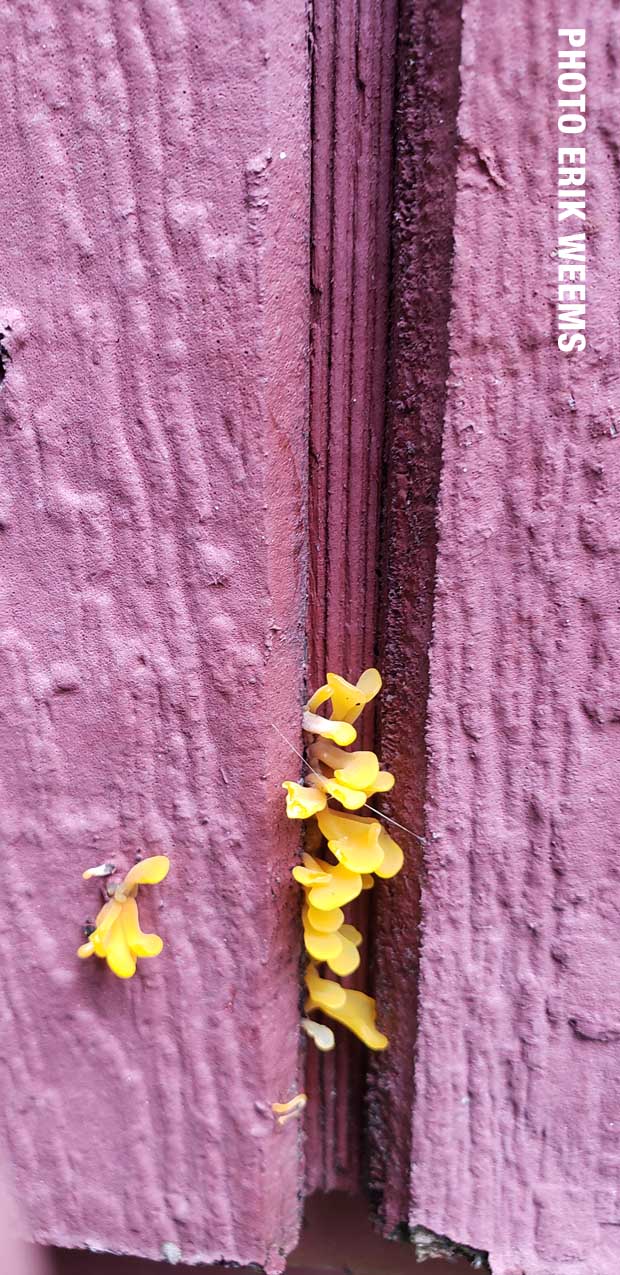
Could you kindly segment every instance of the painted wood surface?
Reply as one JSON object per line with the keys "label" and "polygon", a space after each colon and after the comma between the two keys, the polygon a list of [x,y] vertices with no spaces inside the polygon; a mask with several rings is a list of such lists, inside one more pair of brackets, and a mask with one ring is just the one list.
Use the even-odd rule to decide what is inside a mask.
{"label": "painted wood surface", "polygon": [[[499,0],[469,0],[463,6],[447,407],[443,435],[426,760],[418,706],[411,707],[410,688],[419,687],[429,597],[425,591],[416,610],[414,581],[424,581],[433,532],[412,507],[429,472],[427,443],[436,427],[428,413],[428,379],[405,344],[425,317],[421,343],[433,339],[430,316],[410,311],[407,273],[397,278],[397,316],[406,324],[395,366],[399,458],[409,439],[414,477],[394,473],[391,493],[391,598],[396,597],[396,627],[386,629],[392,695],[383,734],[400,781],[397,793],[418,793],[427,766],[417,1035],[405,1023],[379,1083],[386,1128],[375,1139],[375,1182],[388,1220],[404,1219],[488,1254],[493,1275],[612,1275],[620,1266],[620,930],[618,924],[618,148],[612,123],[618,98],[618,8],[603,2],[588,32],[588,350],[569,360],[556,350],[557,27],[581,24],[591,11],[558,1],[505,6]],[[418,964],[416,887],[392,890],[392,913],[382,916],[383,954],[378,996],[387,997],[395,1018],[400,996]],[[446,160],[425,149],[414,99],[403,123],[421,192],[401,245],[400,270],[435,236],[440,277],[449,256],[427,223],[426,191]],[[427,49],[438,76],[449,42],[454,6],[418,6],[414,57]],[[406,824],[421,807],[396,796],[389,807]],[[411,206],[405,155],[395,215]],[[402,1014],[414,1014],[413,997],[400,1003]]]}
{"label": "painted wood surface", "polygon": [[[207,4],[20,0],[3,13],[1,62],[3,257],[0,302],[4,378],[0,387],[0,736],[1,928],[0,1121],[33,1237],[43,1243],[208,1262],[257,1263],[276,1273],[295,1242],[299,1217],[299,1127],[275,1125],[270,1106],[302,1088],[298,1065],[298,907],[289,874],[297,839],[286,823],[276,781],[289,767],[289,752],[271,724],[297,740],[303,659],[303,581],[305,548],[309,161],[307,33],[303,3]],[[128,868],[138,853],[170,853],[171,876],[143,899],[144,918],[162,933],[166,951],[126,984],[99,965],[75,960],[82,925],[99,907],[96,884],[81,882],[81,870],[106,858]]]}
{"label": "painted wood surface", "polygon": [[[603,0],[589,38],[590,305],[588,353],[568,361],[555,350],[555,68],[558,24],[581,19],[566,2],[505,6],[495,0],[316,3],[311,14],[278,0],[187,5],[21,0],[5,14],[0,89],[3,123],[3,269],[0,296],[0,831],[2,839],[0,1118],[33,1236],[41,1242],[196,1262],[255,1262],[277,1275],[296,1240],[304,1178],[299,1126],[275,1127],[269,1105],[300,1090],[298,899],[287,875],[298,841],[284,821],[278,781],[290,771],[298,730],[306,640],[311,684],[331,667],[353,676],[381,649],[386,681],[381,720],[383,752],[399,783],[385,810],[410,829],[407,872],[374,894],[369,967],[391,1050],[371,1067],[341,1032],[334,1059],[308,1058],[307,1189],[370,1183],[385,1233],[406,1232],[422,1252],[454,1242],[495,1275],[613,1275],[618,1269],[619,944],[616,900],[618,536],[617,434],[618,290],[616,143],[618,12]],[[172,875],[143,902],[167,949],[129,985],[74,960],[82,923],[97,909],[96,889],[79,878],[91,862],[169,851]],[[396,188],[390,268],[391,120],[398,33]]]}
{"label": "painted wood surface", "polygon": [[[318,0],[312,11],[312,243],[311,273],[308,654],[308,685],[320,686],[329,670],[354,678],[375,661],[379,598],[378,577],[389,304],[390,213],[397,6],[390,0]],[[308,1089],[306,1174],[308,1190],[360,1190],[365,1180],[365,1092],[366,1050],[351,1034],[339,1028],[337,1050],[327,1057],[308,1050],[306,1083]],[[369,988],[368,946],[350,985]],[[366,933],[369,927],[367,895],[349,910]],[[373,742],[372,710],[366,712],[359,736],[365,747]]]}
{"label": "painted wood surface", "polygon": [[[381,1238],[371,1226],[366,1198],[332,1191],[328,1196],[316,1193],[308,1200],[300,1242],[291,1255],[287,1267],[291,1275],[343,1275],[344,1270],[353,1275],[471,1275],[470,1263],[433,1260],[419,1265],[414,1250],[405,1242],[392,1242]],[[161,1275],[162,1267],[141,1259],[58,1251],[50,1256],[47,1270],[40,1275]],[[176,1265],[176,1275],[189,1275],[193,1272],[214,1275],[226,1275],[230,1267],[194,1267]],[[252,1275],[252,1268],[238,1268],[239,1275]]]}

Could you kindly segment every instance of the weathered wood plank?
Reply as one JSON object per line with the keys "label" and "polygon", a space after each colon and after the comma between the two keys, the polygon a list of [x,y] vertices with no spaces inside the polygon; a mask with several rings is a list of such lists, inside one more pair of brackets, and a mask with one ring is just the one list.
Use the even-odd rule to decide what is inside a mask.
{"label": "weathered wood plank", "polygon": [[421,842],[425,827],[428,666],[435,578],[436,510],[445,411],[456,164],[456,117],[458,106],[461,22],[459,7],[453,3],[409,0],[401,5],[399,30],[392,271],[391,354],[388,397],[382,559],[381,665],[385,685],[380,701],[381,753],[386,765],[397,775],[397,787],[381,802],[385,811],[415,835],[393,831],[406,851],[403,872],[374,892],[375,918],[374,966],[381,1020],[390,1040],[390,1048],[371,1069],[371,1179],[387,1234],[407,1219],[411,1150],[411,1119],[405,1115],[413,1100],[419,946]]}
{"label": "weathered wood plank", "polygon": [[[312,220],[312,261],[309,531],[308,674],[309,686],[319,686],[329,669],[353,678],[375,661],[380,533],[381,475],[387,363],[393,98],[397,7],[393,0],[319,0],[313,5]],[[309,1189],[359,1189],[363,1175],[363,1110],[365,1050],[351,1034],[339,1029],[336,1053],[326,1056],[308,1049],[307,1171]],[[362,965],[351,980],[355,986],[369,987],[366,943]],[[371,714],[365,714],[365,741],[373,739]],[[360,920],[367,906],[367,898],[350,911]]]}
{"label": "weathered wood plank", "polygon": [[[1,543],[0,676],[2,887],[1,1123],[34,1236],[41,1244],[86,1245],[160,1258],[163,1244],[177,1245],[185,1260],[255,1262],[278,1271],[297,1236],[299,1160],[296,1122],[277,1129],[269,1105],[298,1091],[298,905],[287,873],[296,845],[276,790],[290,756],[270,723],[297,737],[303,652],[302,582],[305,535],[309,172],[306,7],[272,0],[252,6],[128,0],[120,5],[21,0],[4,14],[1,63],[3,255],[0,324],[9,358],[0,392]],[[127,984],[75,958],[82,923],[97,907],[94,888],[80,881],[82,868],[108,857],[129,867],[137,850],[171,853],[170,878],[144,898],[144,912],[166,939],[165,953]]]}
{"label": "weathered wood plank", "polygon": [[[411,1093],[400,1117],[412,1129],[407,1221],[490,1253],[492,1275],[613,1275],[619,1263],[620,941],[618,923],[618,693],[614,654],[618,639],[620,493],[617,480],[618,297],[619,293],[617,149],[611,120],[618,93],[619,14],[612,2],[598,4],[588,39],[588,349],[569,360],[556,347],[557,28],[584,21],[574,5],[468,0],[464,7],[449,395],[444,437],[428,739],[429,758],[418,1038],[407,1069],[402,1054],[390,1081],[392,1101]],[[394,891],[393,958],[406,960],[413,940],[406,896]],[[411,620],[412,664],[416,665],[416,626]],[[408,564],[411,542],[401,544],[401,565]],[[410,741],[403,715],[402,753]]]}

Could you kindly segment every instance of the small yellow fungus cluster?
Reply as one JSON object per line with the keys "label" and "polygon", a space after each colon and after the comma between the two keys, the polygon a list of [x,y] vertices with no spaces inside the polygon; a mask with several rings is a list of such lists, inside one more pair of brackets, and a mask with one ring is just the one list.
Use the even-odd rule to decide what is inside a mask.
{"label": "small yellow fungus cluster", "polygon": [[272,1103],[272,1110],[277,1121],[278,1125],[284,1126],[288,1121],[301,1115],[307,1104],[307,1095],[303,1092],[298,1094],[292,1099],[287,1102],[283,1103],[276,1102]]}
{"label": "small yellow fungus cluster", "polygon": [[[170,860],[164,855],[157,855],[145,859],[135,864],[116,888],[112,896],[99,911],[94,928],[86,941],[78,950],[77,955],[83,959],[95,954],[106,961],[112,972],[121,978],[131,978],[136,971],[136,958],[157,956],[161,951],[164,945],[159,935],[143,933],[140,928],[136,896],[139,885],[160,883],[166,876],[170,866]],[[83,873],[83,879],[105,874],[97,869],[90,869]],[[102,865],[103,869],[114,865]]]}
{"label": "small yellow fungus cluster", "polygon": [[[327,682],[311,697],[303,716],[303,730],[314,737],[307,750],[309,772],[303,783],[285,782],[287,814],[290,819],[315,819],[335,862],[304,853],[301,864],[293,868],[293,876],[304,888],[303,923],[305,948],[311,959],[306,972],[307,1013],[318,1010],[352,1030],[370,1049],[383,1050],[389,1041],[376,1027],[375,999],[320,975],[316,966],[324,963],[332,973],[346,978],[360,965],[361,932],[345,921],[343,907],[374,884],[374,876],[393,878],[403,865],[403,852],[377,819],[350,812],[362,810],[375,794],[388,792],[394,785],[394,775],[382,770],[377,755],[368,751],[346,751],[358,735],[353,724],[381,687],[381,676],[375,668],[364,671],[355,686],[336,674],[327,674]],[[309,1018],[301,1024],[320,1050],[334,1048],[334,1035],[330,1028]],[[323,717],[318,710],[331,701],[331,717]],[[337,802],[342,809],[334,808],[329,801]]]}

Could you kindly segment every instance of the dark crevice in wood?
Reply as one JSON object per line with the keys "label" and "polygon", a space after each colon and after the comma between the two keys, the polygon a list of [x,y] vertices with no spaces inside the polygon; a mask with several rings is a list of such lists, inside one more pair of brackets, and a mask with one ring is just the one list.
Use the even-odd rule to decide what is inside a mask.
{"label": "dark crevice in wood", "polygon": [[[397,776],[397,787],[383,803],[386,812],[415,833],[424,833],[426,762],[425,730],[429,681],[428,656],[431,635],[436,557],[436,517],[449,354],[449,330],[457,160],[457,118],[460,86],[461,6],[457,0],[400,0],[390,322],[391,340],[383,469],[382,574],[379,662],[385,678],[380,710],[382,760]],[[420,911],[420,878],[424,867],[420,843],[401,833],[407,864],[398,878],[377,893],[373,961],[382,1026],[392,1045],[371,1072],[371,1191],[387,1233],[411,1218],[410,1177]]]}
{"label": "dark crevice in wood", "polygon": [[11,330],[9,326],[6,330],[0,330],[0,385],[3,382],[7,373],[7,364],[10,360],[11,356],[5,344],[5,340],[7,333]]}

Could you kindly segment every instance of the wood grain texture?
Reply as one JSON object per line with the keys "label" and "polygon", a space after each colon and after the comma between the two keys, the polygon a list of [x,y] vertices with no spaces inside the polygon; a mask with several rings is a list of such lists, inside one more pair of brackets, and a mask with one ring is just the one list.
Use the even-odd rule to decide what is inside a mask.
{"label": "wood grain texture", "polygon": [[[1,66],[3,253],[0,323],[9,357],[0,391],[0,732],[1,932],[0,1121],[34,1239],[42,1243],[99,1248],[160,1259],[165,1243],[178,1247],[185,1262],[250,1261],[278,1273],[295,1241],[298,1226],[299,1128],[274,1126],[269,1104],[298,1092],[298,906],[288,873],[296,848],[278,788],[290,755],[270,724],[296,739],[302,690],[306,459],[309,189],[307,32],[304,5],[268,0],[249,6],[221,0],[208,3],[21,0],[3,12]],[[84,867],[107,858],[128,867],[137,853],[169,852],[173,865],[166,885],[142,892],[144,917],[162,933],[166,951],[125,985],[98,963],[75,960],[81,924],[98,909],[96,887],[79,879]]]}
{"label": "wood grain texture", "polygon": [[373,965],[378,1000],[391,1047],[371,1066],[370,1182],[383,1227],[388,1234],[408,1216],[412,1120],[402,1117],[413,1101],[419,947],[421,843],[425,828],[428,663],[435,581],[436,511],[445,412],[457,152],[456,123],[460,78],[461,13],[454,0],[413,0],[400,5],[395,132],[395,172],[390,333],[391,349],[385,454],[379,666],[385,680],[379,706],[381,753],[385,765],[397,775],[397,787],[381,802],[385,811],[411,833],[393,830],[405,851],[405,865],[398,877],[374,892],[375,915]]}
{"label": "wood grain texture", "polygon": [[[618,923],[618,680],[614,653],[619,641],[618,333],[619,259],[618,151],[613,122],[618,95],[619,12],[610,0],[597,5],[588,40],[588,351],[569,360],[556,347],[557,28],[582,23],[586,12],[571,4],[466,0],[464,9],[448,405],[444,437],[428,734],[427,842],[422,897],[421,973],[413,1103],[410,1113],[412,1145],[407,1221],[489,1253],[493,1275],[612,1275],[619,1266],[620,930]],[[397,911],[393,941],[398,956],[405,918]],[[412,626],[412,663],[416,666],[416,633]]]}
{"label": "wood grain texture", "polygon": [[[379,521],[387,359],[393,97],[397,7],[395,0],[318,0],[313,6],[311,348],[310,405],[308,677],[310,688],[321,684],[330,669],[353,679],[374,662],[378,605]],[[361,1181],[365,1053],[359,1042],[339,1028],[335,1054],[321,1057],[314,1048],[308,1051],[307,1173],[309,1190],[358,1189]],[[362,965],[350,985],[368,987],[367,942]],[[367,931],[366,899],[349,913]],[[368,710],[363,721],[365,747],[372,741],[373,722]]]}

